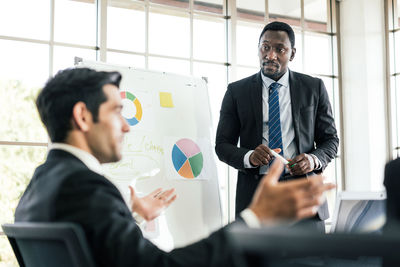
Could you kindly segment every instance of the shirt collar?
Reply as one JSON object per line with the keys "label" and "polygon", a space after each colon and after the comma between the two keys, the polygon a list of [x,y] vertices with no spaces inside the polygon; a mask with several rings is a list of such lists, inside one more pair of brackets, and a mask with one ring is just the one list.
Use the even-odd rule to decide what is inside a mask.
{"label": "shirt collar", "polygon": [[[277,81],[276,82],[282,85],[280,86],[283,87],[287,88],[289,85],[289,68],[282,77]],[[266,87],[267,88],[269,88],[270,85],[275,82],[274,80],[266,76],[261,72],[261,76],[263,83]]]}
{"label": "shirt collar", "polygon": [[65,151],[70,153],[76,157],[80,160],[91,170],[101,175],[104,175],[104,172],[100,163],[93,155],[85,151],[74,146],[63,143],[51,143],[49,147],[50,150],[55,149],[57,149]]}

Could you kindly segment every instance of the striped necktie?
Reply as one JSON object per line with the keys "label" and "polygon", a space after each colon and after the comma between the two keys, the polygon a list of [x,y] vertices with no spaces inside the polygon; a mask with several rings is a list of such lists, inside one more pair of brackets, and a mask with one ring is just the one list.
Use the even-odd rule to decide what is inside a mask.
{"label": "striped necktie", "polygon": [[273,149],[280,148],[281,150],[280,154],[283,155],[282,135],[281,132],[280,114],[279,99],[279,93],[277,89],[282,85],[275,82],[269,86],[269,98],[268,102],[269,108],[269,118],[268,122],[269,142],[269,148]]}

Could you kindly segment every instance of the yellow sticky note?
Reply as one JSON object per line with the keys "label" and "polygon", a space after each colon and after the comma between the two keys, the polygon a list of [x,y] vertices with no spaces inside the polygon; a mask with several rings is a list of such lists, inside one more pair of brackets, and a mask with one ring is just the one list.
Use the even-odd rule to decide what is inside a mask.
{"label": "yellow sticky note", "polygon": [[160,106],[163,107],[174,107],[172,98],[172,94],[167,92],[159,92],[160,98]]}

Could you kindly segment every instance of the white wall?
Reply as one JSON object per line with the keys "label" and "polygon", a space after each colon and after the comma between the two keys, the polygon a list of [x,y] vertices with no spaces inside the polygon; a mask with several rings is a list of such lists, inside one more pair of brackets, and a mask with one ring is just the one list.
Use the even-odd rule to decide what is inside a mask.
{"label": "white wall", "polygon": [[384,165],[388,158],[386,119],[385,96],[385,72],[384,11],[384,1],[380,0],[341,0],[340,5],[341,57],[343,106],[343,126],[344,132],[343,141],[345,146],[343,152],[345,167],[345,190],[358,191],[375,191],[383,189],[382,185]]}

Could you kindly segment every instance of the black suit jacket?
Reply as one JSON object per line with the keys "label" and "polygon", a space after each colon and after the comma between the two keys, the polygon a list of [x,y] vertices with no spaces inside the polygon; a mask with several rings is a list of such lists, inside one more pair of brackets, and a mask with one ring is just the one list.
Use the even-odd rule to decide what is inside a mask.
{"label": "black suit jacket", "polygon": [[208,238],[186,247],[174,250],[169,253],[163,252],[143,237],[141,231],[135,222],[118,189],[104,177],[90,170],[78,159],[71,154],[61,150],[51,150],[45,163],[37,168],[33,177],[18,205],[15,215],[15,221],[50,222],[73,222],[82,226],[86,235],[92,253],[98,266],[141,266],[145,267],[154,266],[158,267],[165,266],[228,266],[234,264],[232,250],[226,239],[225,228],[214,233]]}
{"label": "black suit jacket", "polygon": [[[386,189],[387,198],[386,203],[386,221],[383,231],[388,235],[399,232],[400,228],[400,193],[399,195],[400,187],[400,157],[386,164],[384,174],[384,185]],[[384,259],[382,266],[387,267],[398,266],[400,265],[399,261],[392,259]]]}
{"label": "black suit jacket", "polygon": [[[251,76],[230,84],[223,99],[216,138],[216,152],[220,160],[239,170],[236,197],[236,214],[244,209],[250,202],[259,181],[259,168],[245,169],[243,161],[245,154],[262,143],[262,125],[263,121],[262,106],[262,80],[260,72]],[[290,71],[289,78],[293,125],[298,153],[310,153],[316,155],[321,162],[323,170],[336,155],[339,141],[336,130],[328,95],[321,79]],[[319,208],[319,216],[321,220],[329,217],[327,206]],[[239,139],[240,145],[236,147]]]}
{"label": "black suit jacket", "polygon": [[385,168],[384,183],[386,189],[387,197],[386,205],[387,215],[387,221],[386,226],[394,226],[399,227],[400,223],[400,193],[399,195],[400,187],[400,159],[396,159],[386,164]]}

